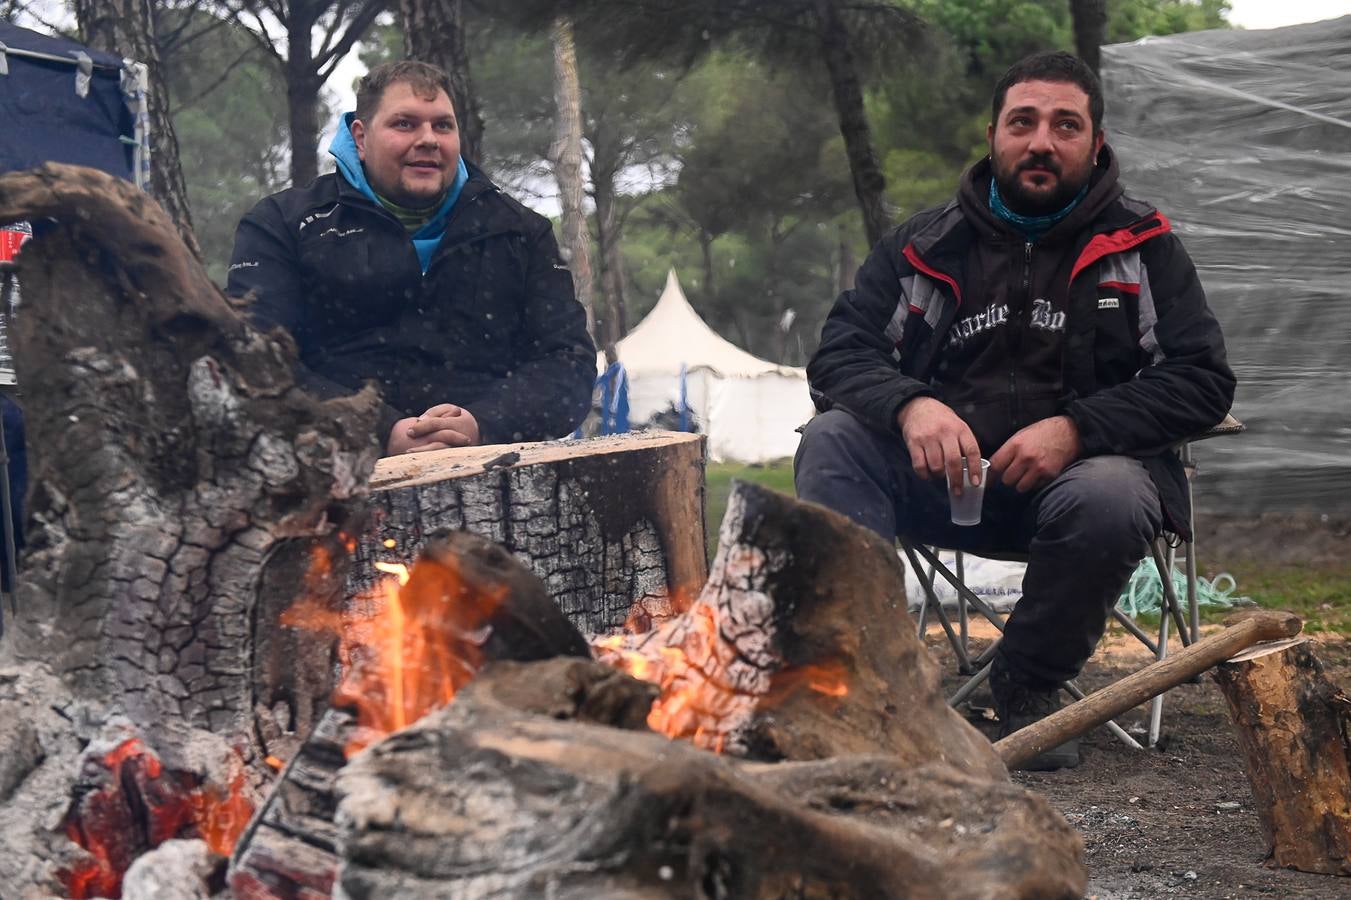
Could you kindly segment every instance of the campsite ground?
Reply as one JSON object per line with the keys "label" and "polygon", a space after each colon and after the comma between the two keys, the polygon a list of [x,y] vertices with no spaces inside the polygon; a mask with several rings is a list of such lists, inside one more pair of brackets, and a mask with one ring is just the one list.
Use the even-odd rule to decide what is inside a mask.
{"label": "campsite ground", "polygon": [[[1015,773],[1014,780],[1047,797],[1082,833],[1090,879],[1088,896],[1104,900],[1133,900],[1169,896],[1215,900],[1266,896],[1284,898],[1351,898],[1351,880],[1263,867],[1264,843],[1229,716],[1220,693],[1208,676],[1198,683],[1180,686],[1166,696],[1161,746],[1148,751],[1132,751],[1102,728],[1083,739],[1083,763],[1078,769],[1051,773]],[[1203,576],[1223,570],[1235,575],[1238,592],[1267,607],[1289,609],[1300,615],[1319,642],[1317,653],[1332,681],[1351,691],[1351,567],[1346,550],[1351,544],[1346,528],[1321,522],[1299,523],[1284,521],[1207,529],[1201,564]],[[714,545],[730,479],[742,477],[791,494],[791,468],[786,462],[767,466],[709,466],[707,504],[710,545]],[[1145,650],[1115,625],[1080,679],[1092,691],[1149,661]],[[950,649],[935,625],[925,639],[944,667],[946,688],[952,690],[961,682]],[[979,691],[971,699],[973,724],[993,736],[995,724],[984,712],[990,705],[988,692]],[[1118,720],[1129,731],[1145,731],[1147,705]],[[989,638],[973,628],[976,645]]]}

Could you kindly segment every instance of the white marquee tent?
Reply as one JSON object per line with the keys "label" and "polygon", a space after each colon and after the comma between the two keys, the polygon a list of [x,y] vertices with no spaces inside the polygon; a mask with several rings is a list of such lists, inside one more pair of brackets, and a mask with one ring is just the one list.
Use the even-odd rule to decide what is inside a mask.
{"label": "white marquee tent", "polygon": [[[637,425],[680,403],[682,368],[686,374],[686,403],[700,432],[708,436],[708,457],[715,461],[764,462],[794,455],[799,439],[795,429],[809,419],[815,410],[809,397],[805,369],[778,365],[752,355],[719,336],[699,316],[687,300],[672,269],[657,305],[617,346],[618,357],[625,369],[629,386],[630,421]],[[599,358],[600,370],[604,369],[604,355]]]}

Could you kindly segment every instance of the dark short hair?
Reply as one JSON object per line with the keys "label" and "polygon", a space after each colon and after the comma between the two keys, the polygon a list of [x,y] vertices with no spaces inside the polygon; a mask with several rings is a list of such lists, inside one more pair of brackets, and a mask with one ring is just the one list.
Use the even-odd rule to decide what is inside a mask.
{"label": "dark short hair", "polygon": [[433,97],[441,90],[454,101],[449,76],[439,67],[420,61],[405,60],[379,65],[360,79],[356,91],[356,105],[355,118],[367,123],[374,114],[387,88],[396,83],[407,83],[418,96]]}
{"label": "dark short hair", "polygon": [[1090,67],[1078,57],[1063,51],[1050,51],[1030,55],[1020,60],[1007,70],[996,85],[992,102],[992,122],[997,123],[1009,89],[1019,83],[1036,80],[1052,82],[1071,83],[1083,90],[1088,97],[1091,122],[1094,134],[1100,131],[1104,112],[1104,99],[1100,80]]}

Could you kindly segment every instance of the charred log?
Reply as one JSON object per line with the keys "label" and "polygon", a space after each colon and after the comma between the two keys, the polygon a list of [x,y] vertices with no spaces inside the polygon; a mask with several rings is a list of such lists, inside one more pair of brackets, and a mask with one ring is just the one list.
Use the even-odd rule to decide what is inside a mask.
{"label": "charred log", "polygon": [[[558,657],[590,657],[587,643],[547,596],[543,583],[501,546],[467,532],[432,534],[396,598],[409,632],[399,638],[400,676],[409,676],[397,693],[407,708],[400,710],[410,722],[444,701],[437,689],[459,690],[486,664],[498,660],[543,660]],[[284,770],[278,784],[238,844],[228,881],[237,898],[328,897],[337,871],[334,779],[353,751],[385,735],[391,696],[388,671],[378,672],[380,647],[356,647],[335,704]],[[630,721],[640,727],[654,692],[647,686],[613,673],[620,686],[597,692],[591,704],[608,720],[625,710]],[[542,712],[576,718],[579,711],[570,708]],[[380,706],[372,718],[371,701]]]}
{"label": "charred log", "polygon": [[703,439],[695,435],[653,432],[574,442],[551,442],[456,449],[381,459],[372,476],[373,524],[358,544],[350,592],[368,591],[376,577],[375,561],[412,559],[429,534],[442,529],[467,530],[492,540],[521,558],[543,581],[549,595],[583,634],[602,633],[621,626],[637,600],[668,614],[673,596],[697,592],[707,573],[703,518]]}
{"label": "charred log", "polygon": [[562,718],[568,709],[596,709],[590,699],[618,676],[593,663],[557,660],[531,664],[494,663],[451,705],[356,757],[338,776],[342,866],[338,882],[345,897],[372,898],[400,894],[431,898],[558,897],[1079,897],[1085,884],[1079,838],[1046,802],[1012,785],[964,775],[941,763],[914,768],[890,757],[852,755],[815,763],[742,764],[657,735]]}
{"label": "charred log", "polygon": [[916,634],[905,608],[904,573],[893,547],[834,512],[740,481],[733,487],[708,583],[689,611],[653,632],[600,642],[600,658],[661,683],[662,693],[654,712],[653,726],[673,737],[687,737],[704,746],[761,759],[818,760],[849,753],[887,753],[910,765],[941,761],[985,778],[1004,779],[1008,774],[987,740],[945,703],[937,666]]}
{"label": "charred log", "polygon": [[[126,182],[81,167],[52,165],[0,177],[0,221],[31,219],[36,234],[19,257],[25,305],[12,324],[14,355],[27,423],[31,489],[28,551],[18,593],[18,616],[0,651],[15,673],[0,702],[25,709],[29,727],[5,736],[14,752],[3,778],[10,800],[0,808],[0,881],[15,895],[81,894],[72,878],[86,877],[118,827],[131,834],[125,857],[175,838],[206,837],[200,810],[180,815],[174,803],[198,804],[218,790],[252,796],[264,774],[263,757],[288,751],[309,731],[332,691],[334,644],[330,637],[285,631],[277,619],[303,589],[340,602],[345,582],[343,530],[358,531],[368,475],[378,454],[374,392],[319,404],[294,385],[294,346],[283,333],[259,334],[210,281],[155,202]],[[316,553],[339,563],[324,576],[309,576]],[[247,770],[238,786],[230,767]]]}
{"label": "charred log", "polygon": [[16,659],[47,661],[80,692],[109,700],[139,724],[179,723],[259,738],[271,718],[277,731],[305,733],[328,694],[331,646],[296,644],[276,628],[276,618],[300,590],[316,544],[342,559],[340,530],[355,528],[366,477],[376,458],[374,393],[319,404],[294,387],[294,349],[284,335],[256,333],[206,276],[158,205],[131,185],[89,169],[51,165],[0,178],[0,219],[48,220],[21,254],[25,307],[16,320],[15,357],[29,427],[33,533],[20,593],[19,637],[6,647]]}

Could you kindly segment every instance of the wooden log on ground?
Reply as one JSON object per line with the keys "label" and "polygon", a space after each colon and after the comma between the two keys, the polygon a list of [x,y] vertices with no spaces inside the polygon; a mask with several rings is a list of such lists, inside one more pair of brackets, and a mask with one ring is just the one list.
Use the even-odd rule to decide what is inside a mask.
{"label": "wooden log on ground", "polygon": [[994,747],[1010,769],[1047,750],[1088,731],[1156,696],[1201,674],[1234,655],[1260,642],[1280,639],[1298,634],[1302,626],[1301,620],[1292,614],[1269,611],[1254,611],[1237,617],[1222,631],[1208,636],[1175,654],[1150,664],[1101,690],[995,742]]}
{"label": "wooden log on ground", "polygon": [[514,897],[591,898],[780,898],[785,897],[1078,898],[1086,885],[1079,837],[1043,799],[1009,783],[964,775],[940,763],[914,768],[888,756],[850,756],[810,763],[746,764],[648,733],[610,727],[602,721],[568,721],[568,711],[607,709],[589,698],[613,690],[617,673],[585,660],[554,660],[528,664],[494,663],[450,705],[359,755],[339,774],[340,891],[354,900],[395,896],[465,900]]}
{"label": "wooden log on ground", "polygon": [[373,561],[412,559],[428,534],[440,529],[469,530],[502,545],[522,559],[541,578],[554,601],[584,635],[603,633],[621,626],[637,601],[644,600],[659,616],[671,614],[670,601],[677,593],[691,595],[703,585],[707,572],[704,525],[703,437],[669,432],[647,432],[581,441],[562,441],[451,449],[382,459],[372,475],[374,520],[358,544],[350,591],[368,590],[375,575]]}
{"label": "wooden log on ground", "polygon": [[1255,648],[1219,665],[1213,675],[1226,700],[1237,731],[1245,768],[1268,847],[1267,864],[1316,873],[1351,876],[1351,697],[1327,680],[1310,639],[1297,639]]}

